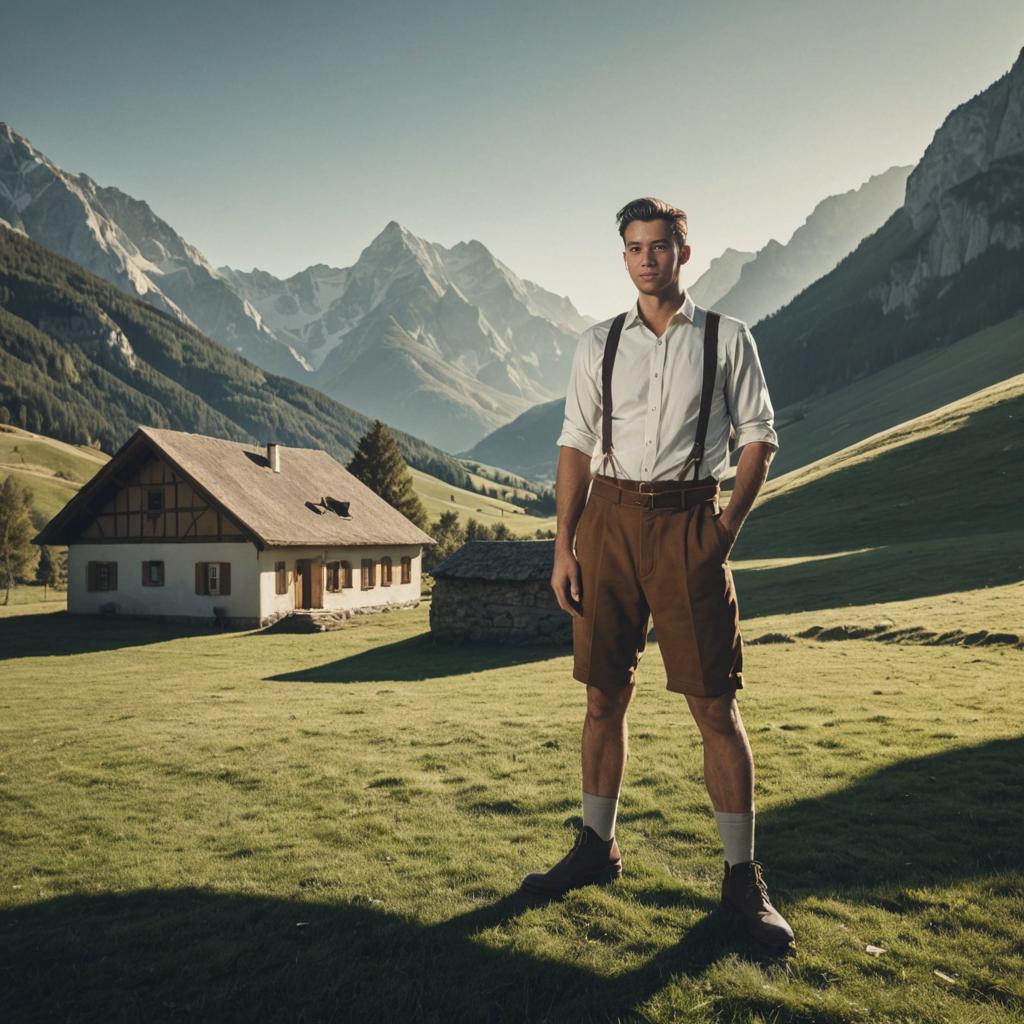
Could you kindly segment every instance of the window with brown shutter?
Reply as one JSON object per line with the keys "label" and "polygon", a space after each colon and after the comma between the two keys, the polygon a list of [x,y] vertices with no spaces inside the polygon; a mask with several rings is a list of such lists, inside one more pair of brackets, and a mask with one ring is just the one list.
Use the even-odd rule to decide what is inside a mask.
{"label": "window with brown shutter", "polygon": [[163,586],[165,581],[164,578],[164,561],[142,561],[142,586]]}
{"label": "window with brown shutter", "polygon": [[285,561],[277,561],[275,564],[275,593],[280,595],[288,593],[287,569],[287,565]]}
{"label": "window with brown shutter", "polygon": [[381,586],[392,586],[392,558],[384,556],[381,560]]}
{"label": "window with brown shutter", "polygon": [[372,559],[361,559],[361,589],[366,590],[373,589],[375,581],[374,578],[374,563]]}
{"label": "window with brown shutter", "polygon": [[411,583],[411,556],[402,556],[401,561],[401,583],[406,584]]}
{"label": "window with brown shutter", "polygon": [[340,590],[340,561],[332,561],[327,563],[326,569],[327,571],[327,590],[330,592],[336,592]]}
{"label": "window with brown shutter", "polygon": [[87,590],[92,591],[108,591],[117,589],[117,562],[88,562]]}
{"label": "window with brown shutter", "polygon": [[344,589],[351,589],[353,585],[352,574],[352,564],[344,560],[340,563],[341,567],[341,587]]}

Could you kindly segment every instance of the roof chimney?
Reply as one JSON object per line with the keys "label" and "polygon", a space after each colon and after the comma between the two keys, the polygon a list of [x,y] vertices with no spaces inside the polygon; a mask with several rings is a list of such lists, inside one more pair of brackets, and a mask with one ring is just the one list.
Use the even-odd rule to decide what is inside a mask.
{"label": "roof chimney", "polygon": [[276,443],[267,443],[267,461],[273,472],[280,473],[280,462],[279,445]]}

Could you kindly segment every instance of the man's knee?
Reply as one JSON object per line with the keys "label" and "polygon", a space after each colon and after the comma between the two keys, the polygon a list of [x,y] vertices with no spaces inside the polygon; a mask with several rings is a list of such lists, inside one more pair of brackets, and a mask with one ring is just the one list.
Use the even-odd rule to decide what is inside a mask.
{"label": "man's knee", "polygon": [[615,691],[610,692],[602,690],[595,686],[587,685],[587,715],[592,721],[604,723],[620,720],[624,717],[636,685],[626,685]]}
{"label": "man's knee", "polygon": [[704,739],[724,736],[733,736],[743,732],[742,722],[734,690],[714,697],[702,697],[687,695],[687,701],[694,719]]}

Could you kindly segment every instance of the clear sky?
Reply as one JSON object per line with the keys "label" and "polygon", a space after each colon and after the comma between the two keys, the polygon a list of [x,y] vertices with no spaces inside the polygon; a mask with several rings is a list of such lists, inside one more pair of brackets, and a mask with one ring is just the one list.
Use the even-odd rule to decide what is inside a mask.
{"label": "clear sky", "polygon": [[756,250],[772,236],[785,243],[821,198],[853,188],[892,165],[915,163],[947,113],[1007,71],[1024,43],[1024,5],[1018,0],[897,0],[744,2],[497,0],[250,3],[219,1],[6,0],[0,20],[0,116],[68,171],[81,171],[144,200],[214,263],[289,275],[315,262],[348,266],[390,219],[444,246],[476,237],[515,272],[573,300],[583,313],[604,319],[636,298],[622,264],[613,213],[633,197],[654,194],[688,211],[693,252],[683,282],[692,282],[726,246]]}

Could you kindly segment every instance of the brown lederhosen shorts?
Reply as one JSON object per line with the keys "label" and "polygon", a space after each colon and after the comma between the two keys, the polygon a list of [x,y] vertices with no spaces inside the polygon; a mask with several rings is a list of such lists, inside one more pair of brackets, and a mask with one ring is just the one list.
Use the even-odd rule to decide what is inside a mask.
{"label": "brown lederhosen shorts", "polygon": [[[646,645],[649,615],[653,620],[670,691],[699,696],[714,696],[743,687],[739,607],[727,555],[733,538],[720,522],[719,487],[714,481],[692,495],[705,498],[686,508],[650,508],[649,494],[638,493],[636,483],[597,475],[575,533],[575,547],[582,578],[582,618],[573,617],[574,679],[610,692],[635,683],[638,664]],[[683,485],[656,482],[655,489]]]}

